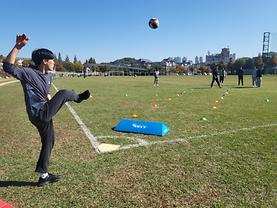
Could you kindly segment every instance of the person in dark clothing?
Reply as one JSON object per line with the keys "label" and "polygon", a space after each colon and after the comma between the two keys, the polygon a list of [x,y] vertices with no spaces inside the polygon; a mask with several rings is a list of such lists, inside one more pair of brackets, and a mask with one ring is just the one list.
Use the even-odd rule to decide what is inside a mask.
{"label": "person in dark clothing", "polygon": [[213,65],[211,66],[212,72],[212,78],[211,87],[212,89],[214,81],[216,81],[219,88],[221,88],[218,78],[218,66]]}
{"label": "person in dark clothing", "polygon": [[238,71],[238,85],[240,85],[240,82],[243,87],[243,78],[244,72],[241,66],[240,69]]}
{"label": "person in dark clothing", "polygon": [[222,86],[223,85],[225,76],[225,71],[224,67],[221,67],[219,70],[219,78],[220,76],[219,81]]}
{"label": "person in dark clothing", "polygon": [[83,77],[85,80],[86,76],[86,68],[84,66],[83,71]]}
{"label": "person in dark clothing", "polygon": [[255,66],[254,67],[252,70],[252,86],[255,87],[256,87],[256,82],[257,70]]}
{"label": "person in dark clothing", "polygon": [[256,85],[257,87],[261,87],[262,75],[262,69],[259,67],[256,74]]}
{"label": "person in dark clothing", "polygon": [[68,90],[60,90],[52,98],[49,93],[52,80],[52,74],[50,73],[54,68],[55,63],[54,60],[55,56],[49,49],[38,49],[33,51],[32,55],[32,59],[35,64],[34,68],[26,67],[19,67],[15,65],[16,58],[20,50],[28,43],[29,39],[24,33],[16,36],[16,44],[3,62],[3,67],[4,71],[10,74],[17,79],[20,80],[23,88],[27,113],[30,121],[37,129],[41,138],[41,149],[35,172],[37,172],[39,176],[38,185],[43,186],[47,183],[51,183],[59,181],[62,178],[58,175],[55,175],[48,172],[49,161],[51,153],[55,140],[55,136],[53,122],[52,118],[67,101],[74,101],[78,103],[82,102],[90,97],[90,92],[87,90],[80,94],[76,94],[74,91]]}

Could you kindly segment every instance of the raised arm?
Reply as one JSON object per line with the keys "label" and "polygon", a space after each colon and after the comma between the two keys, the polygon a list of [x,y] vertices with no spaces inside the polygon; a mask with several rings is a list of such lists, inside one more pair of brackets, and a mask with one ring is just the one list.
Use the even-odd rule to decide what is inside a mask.
{"label": "raised arm", "polygon": [[17,35],[16,39],[16,43],[14,47],[13,47],[11,51],[5,59],[4,58],[3,64],[3,68],[5,72],[11,75],[17,79],[21,80],[25,79],[24,78],[25,71],[20,69],[19,67],[15,65],[15,61],[20,49],[22,48],[26,45],[29,40],[29,38],[24,34],[20,34],[22,35]]}
{"label": "raised arm", "polygon": [[12,64],[15,64],[15,61],[20,49],[22,48],[28,43],[29,39],[25,34],[21,34],[16,36],[16,43],[12,50],[11,51],[5,59],[4,62]]}

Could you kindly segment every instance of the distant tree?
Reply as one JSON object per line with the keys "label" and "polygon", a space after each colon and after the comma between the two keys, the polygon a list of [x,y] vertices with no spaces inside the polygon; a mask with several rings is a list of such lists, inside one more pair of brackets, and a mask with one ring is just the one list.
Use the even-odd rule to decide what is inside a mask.
{"label": "distant tree", "polygon": [[108,70],[107,66],[103,65],[104,66],[99,66],[99,71],[103,73],[108,71]]}
{"label": "distant tree", "polygon": [[221,69],[226,68],[226,67],[223,61],[220,61],[218,65],[219,69]]}
{"label": "distant tree", "polygon": [[70,60],[68,56],[69,55],[66,55],[65,62],[68,63],[70,62]]}
{"label": "distant tree", "polygon": [[72,63],[70,62],[66,62],[66,60],[63,64],[63,66],[65,70],[66,71],[70,72],[74,72],[74,68]]}
{"label": "distant tree", "polygon": [[201,74],[208,73],[209,71],[207,66],[203,66],[203,65],[199,67],[199,69],[201,72]]}
{"label": "distant tree", "polygon": [[95,59],[91,57],[90,59],[89,57],[88,63],[92,64],[96,64],[96,63]]}
{"label": "distant tree", "polygon": [[263,59],[261,54],[259,53],[258,57],[255,57],[254,63],[257,68],[263,68],[264,64]]}
{"label": "distant tree", "polygon": [[274,54],[270,59],[269,65],[271,66],[269,67],[273,67],[277,66],[277,56]]}
{"label": "distant tree", "polygon": [[3,62],[4,58],[4,56],[2,55],[0,55],[0,62]]}
{"label": "distant tree", "polygon": [[75,62],[77,63],[73,63],[73,67],[75,72],[82,71],[84,67],[82,63],[79,61]]}
{"label": "distant tree", "polygon": [[253,69],[254,67],[254,60],[251,58],[250,58],[246,60],[245,63],[244,67],[247,69]]}
{"label": "distant tree", "polygon": [[58,63],[62,63],[63,62],[60,51],[58,54]]}
{"label": "distant tree", "polygon": [[93,66],[91,66],[90,69],[92,71],[97,71],[97,67]]}
{"label": "distant tree", "polygon": [[235,71],[236,69],[237,71],[240,67],[244,67],[245,63],[245,59],[241,58],[240,58],[236,60],[234,64]]}
{"label": "distant tree", "polygon": [[126,57],[125,58],[119,59],[115,61],[111,62],[111,64],[125,66],[135,66],[137,65],[139,61],[134,58]]}
{"label": "distant tree", "polygon": [[22,66],[25,67],[29,67],[30,65],[34,65],[33,61],[29,59],[25,59],[24,61],[23,59]]}
{"label": "distant tree", "polygon": [[64,64],[57,62],[59,63],[55,63],[56,69],[56,71],[65,71],[65,69],[63,65]]}
{"label": "distant tree", "polygon": [[179,74],[184,73],[185,69],[185,67],[181,65],[177,65],[176,67],[176,71],[175,72]]}
{"label": "distant tree", "polygon": [[227,72],[230,72],[231,74],[235,74],[234,62],[233,59],[230,59],[226,67],[227,68]]}
{"label": "distant tree", "polygon": [[74,57],[74,61],[73,62],[74,64],[78,62],[76,55]]}

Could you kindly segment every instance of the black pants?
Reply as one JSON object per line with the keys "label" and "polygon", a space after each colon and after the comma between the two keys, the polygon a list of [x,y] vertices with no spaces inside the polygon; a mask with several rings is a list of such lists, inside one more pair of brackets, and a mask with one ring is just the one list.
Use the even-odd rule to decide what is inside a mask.
{"label": "black pants", "polygon": [[40,153],[39,158],[37,162],[36,169],[35,171],[41,173],[47,173],[48,171],[49,160],[50,158],[51,152],[55,142],[55,136],[53,122],[52,118],[60,109],[67,101],[75,101],[78,99],[78,95],[74,92],[69,90],[59,90],[52,99],[45,104],[42,110],[40,110],[39,116],[40,117],[36,119],[31,121],[36,127],[37,128],[41,138],[41,144],[42,144]]}
{"label": "black pants", "polygon": [[213,76],[211,84],[211,87],[213,87],[214,80],[215,81],[216,81],[218,85],[219,88],[220,86],[220,84],[217,76]]}
{"label": "black pants", "polygon": [[158,85],[159,83],[159,79],[160,78],[156,77],[154,79],[154,85]]}
{"label": "black pants", "polygon": [[222,83],[223,85],[224,80],[224,76],[220,76],[220,83]]}
{"label": "black pants", "polygon": [[243,76],[239,75],[238,78],[238,84],[239,86],[241,82],[242,86],[243,86]]}

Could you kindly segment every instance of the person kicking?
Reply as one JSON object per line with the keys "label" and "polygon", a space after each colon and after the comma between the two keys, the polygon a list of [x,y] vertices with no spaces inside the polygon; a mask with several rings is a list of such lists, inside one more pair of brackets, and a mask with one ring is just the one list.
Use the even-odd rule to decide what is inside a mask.
{"label": "person kicking", "polygon": [[16,58],[20,50],[28,43],[29,39],[25,34],[16,35],[16,41],[15,45],[3,62],[3,67],[4,71],[21,81],[21,84],[23,88],[27,113],[30,121],[38,130],[41,140],[41,149],[35,171],[39,174],[38,186],[43,186],[48,183],[58,182],[62,176],[52,174],[48,172],[49,161],[55,140],[55,136],[53,122],[53,117],[67,101],[73,101],[80,104],[83,100],[87,100],[90,96],[89,90],[84,91],[83,93],[77,94],[73,91],[64,89],[57,92],[52,99],[49,93],[52,80],[52,73],[49,73],[54,69],[55,63],[55,56],[52,51],[43,48],[32,51],[32,60],[36,66],[30,67],[19,67],[15,65]]}

